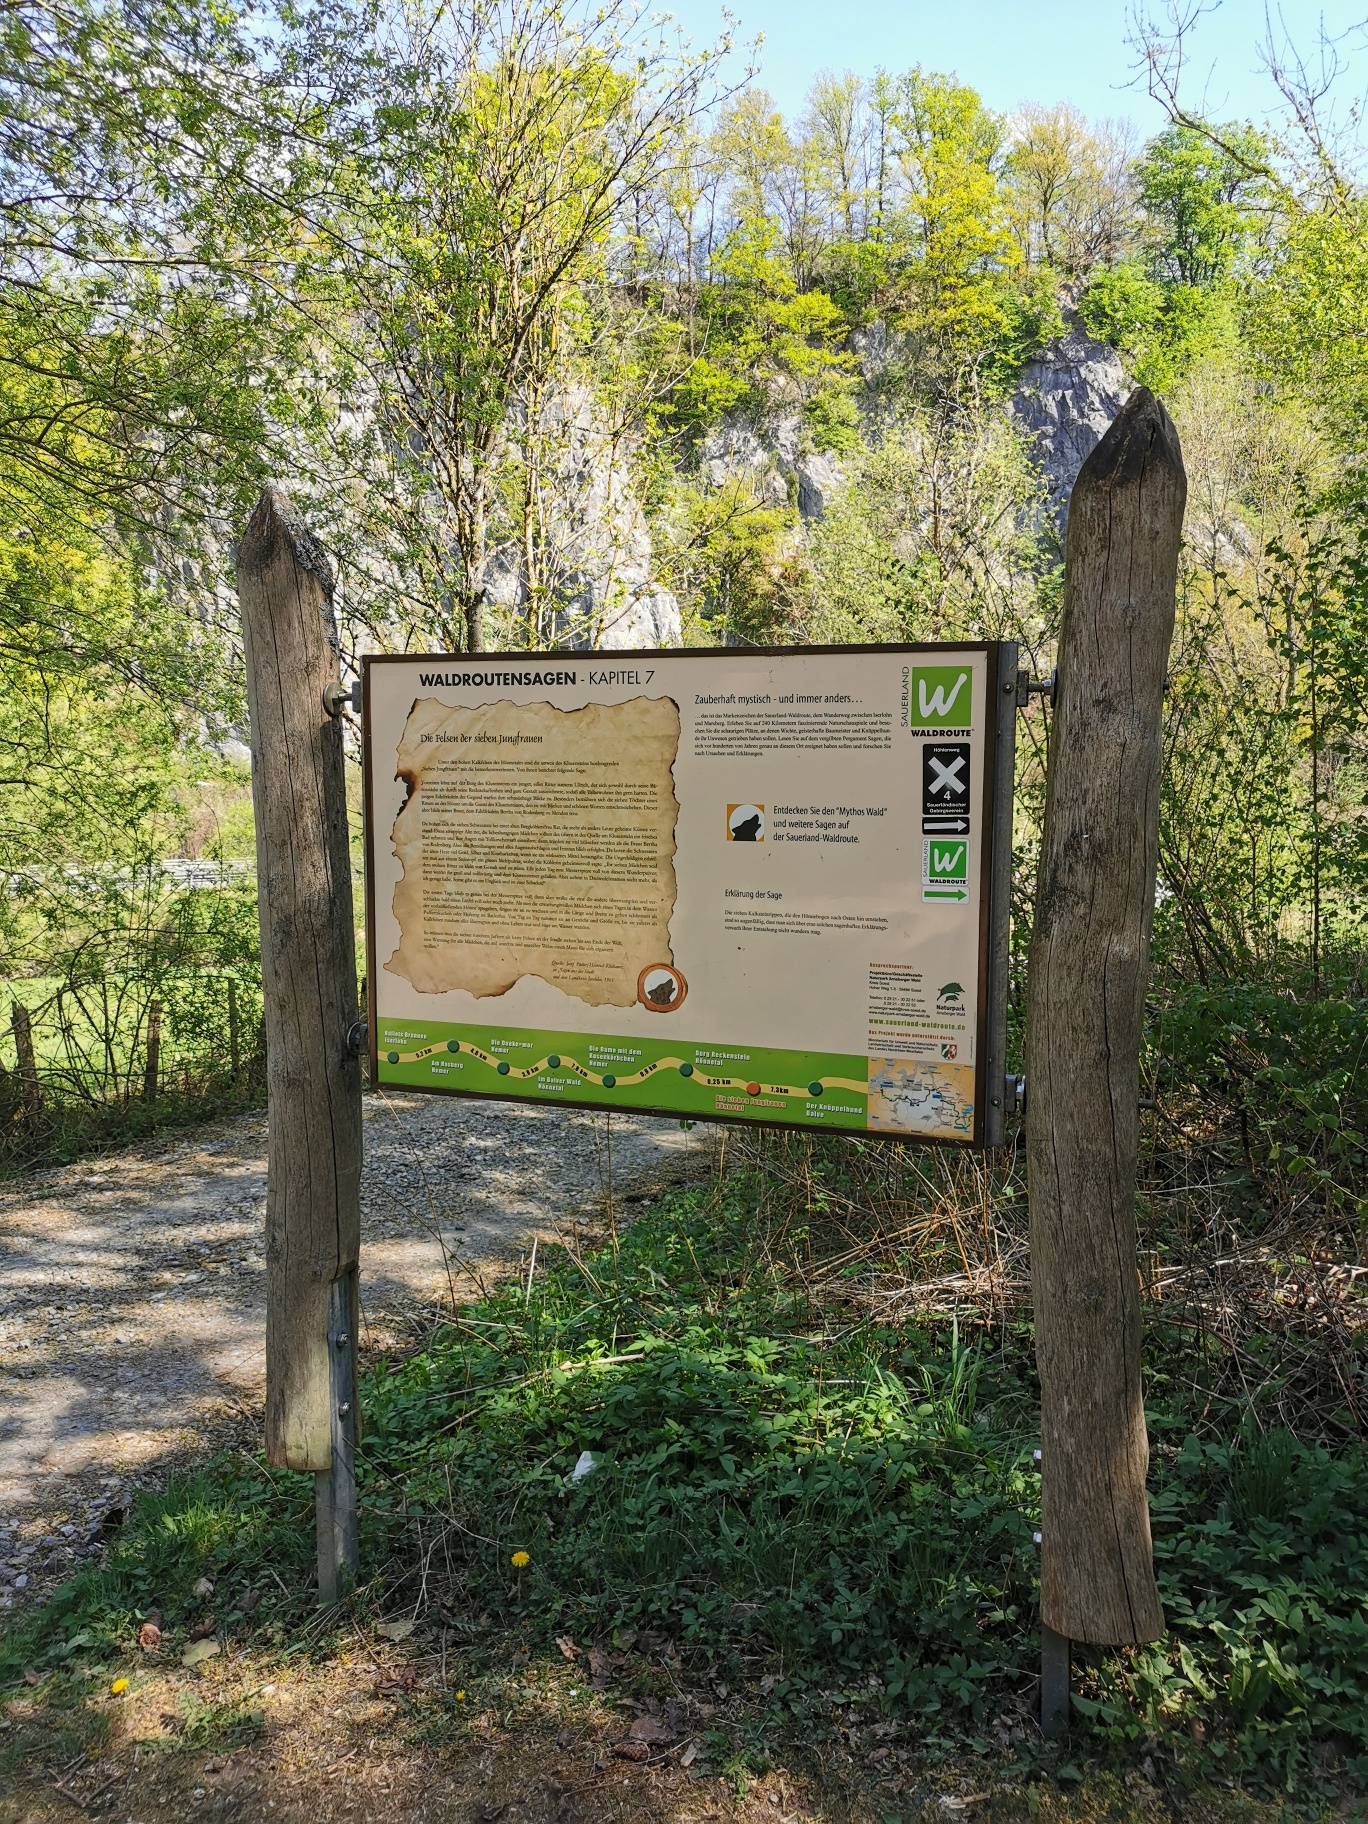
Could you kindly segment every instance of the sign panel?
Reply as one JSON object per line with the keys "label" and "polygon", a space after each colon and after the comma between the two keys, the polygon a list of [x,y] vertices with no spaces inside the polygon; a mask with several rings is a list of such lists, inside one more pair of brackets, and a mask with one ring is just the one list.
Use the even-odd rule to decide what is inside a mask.
{"label": "sign panel", "polygon": [[364,662],[367,882],[372,1081],[398,1087],[975,1145],[985,1140],[989,1033],[990,892],[999,647],[900,647],[370,658]]}

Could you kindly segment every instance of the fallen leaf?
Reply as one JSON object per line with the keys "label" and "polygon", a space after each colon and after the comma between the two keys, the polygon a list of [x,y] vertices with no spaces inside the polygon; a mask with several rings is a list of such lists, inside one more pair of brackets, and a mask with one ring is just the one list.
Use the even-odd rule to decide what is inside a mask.
{"label": "fallen leaf", "polygon": [[188,1668],[194,1668],[211,1658],[219,1655],[221,1649],[219,1643],[212,1639],[199,1639],[187,1646],[182,1656],[182,1665]]}
{"label": "fallen leaf", "polygon": [[680,1757],[680,1766],[689,1767],[697,1758],[700,1751],[697,1742],[691,1741],[684,1750]]}
{"label": "fallen leaf", "polygon": [[567,1636],[556,1637],[555,1643],[562,1656],[568,1661],[572,1663],[580,1657],[582,1652],[571,1637]]}
{"label": "fallen leaf", "polygon": [[41,1675],[30,1667],[24,1667],[22,1675],[25,1683],[30,1686],[37,1686],[42,1682]]}
{"label": "fallen leaf", "polygon": [[383,1638],[395,1642],[403,1641],[413,1634],[416,1623],[410,1619],[392,1621],[379,1624],[375,1632]]}
{"label": "fallen leaf", "polygon": [[192,1626],[188,1633],[188,1640],[193,1641],[200,1641],[211,1637],[215,1631],[215,1623],[212,1617],[204,1617]]}
{"label": "fallen leaf", "polygon": [[261,1601],[261,1591],[254,1589],[248,1589],[241,1598],[240,1605],[241,1612],[245,1615],[252,1613]]}
{"label": "fallen leaf", "polygon": [[651,1746],[663,1746],[677,1739],[679,1732],[662,1719],[648,1714],[637,1718],[631,1725],[626,1739]]}
{"label": "fallen leaf", "polygon": [[640,1763],[648,1761],[651,1757],[651,1747],[649,1743],[628,1738],[612,1744],[612,1753],[617,1757],[632,1762]]}
{"label": "fallen leaf", "polygon": [[139,1630],[138,1637],[138,1644],[145,1649],[153,1649],[159,1646],[161,1642],[161,1631],[158,1625],[149,1620],[143,1623]]}
{"label": "fallen leaf", "polygon": [[626,1655],[609,1651],[596,1645],[590,1649],[588,1660],[592,1683],[599,1687],[605,1685],[626,1662]]}
{"label": "fallen leaf", "polygon": [[213,1582],[207,1577],[201,1577],[194,1586],[193,1593],[196,1597],[203,1598],[213,1597],[215,1587]]}
{"label": "fallen leaf", "polygon": [[214,1757],[205,1762],[202,1771],[206,1774],[214,1774],[222,1771],[226,1763],[224,1759],[218,1757]]}

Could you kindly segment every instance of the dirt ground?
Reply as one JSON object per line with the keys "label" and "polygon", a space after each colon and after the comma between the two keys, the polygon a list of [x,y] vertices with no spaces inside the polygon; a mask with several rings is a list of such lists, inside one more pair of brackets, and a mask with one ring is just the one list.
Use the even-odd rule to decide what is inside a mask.
{"label": "dirt ground", "polygon": [[1301,1813],[1234,1793],[1206,1797],[1166,1790],[1161,1777],[1130,1773],[1058,1780],[1019,1769],[1006,1780],[988,1759],[926,1764],[915,1738],[888,1739],[889,1724],[841,1731],[818,1749],[770,1740],[764,1760],[749,1771],[720,1763],[714,1732],[728,1696],[726,1686],[681,1690],[669,1659],[638,1656],[619,1682],[591,1681],[585,1663],[505,1672],[496,1694],[463,1688],[460,1655],[437,1627],[396,1645],[359,1626],[319,1658],[226,1651],[196,1672],[179,1667],[179,1648],[127,1664],[128,1688],[120,1692],[108,1675],[76,1696],[37,1689],[0,1707],[0,1824],[64,1824],[81,1816],[148,1824],[169,1820],[231,1820],[236,1824],[650,1824],[943,1824],[958,1817],[979,1824],[1022,1824],[1033,1818],[1064,1824],[1286,1824]]}
{"label": "dirt ground", "polygon": [[[264,1385],[264,1230],[266,1123],[264,1114],[236,1118],[176,1139],[38,1174],[0,1190],[0,1611],[35,1599],[99,1548],[97,1536],[108,1508],[125,1498],[129,1487],[224,1445],[258,1440]],[[708,1156],[707,1132],[662,1120],[468,1100],[379,1095],[366,1098],[361,1267],[365,1356],[409,1346],[437,1313],[582,1216],[601,1222],[608,1195],[623,1219],[650,1186],[701,1172]]]}

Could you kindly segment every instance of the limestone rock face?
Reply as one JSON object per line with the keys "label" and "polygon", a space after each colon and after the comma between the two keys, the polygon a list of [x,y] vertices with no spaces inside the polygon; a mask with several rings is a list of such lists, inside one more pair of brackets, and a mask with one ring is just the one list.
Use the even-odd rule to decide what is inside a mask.
{"label": "limestone rock face", "polygon": [[804,448],[801,419],[795,412],[772,417],[759,424],[738,416],[727,419],[701,443],[699,455],[700,471],[707,485],[717,489],[742,478],[748,482],[757,500],[775,507],[794,499],[802,519],[821,518],[833,492],[844,480],[839,466],[829,454]]}
{"label": "limestone rock face", "polygon": [[[550,395],[538,408],[536,447],[544,468],[544,492],[550,503],[535,561],[542,598],[555,603],[551,629],[558,644],[578,649],[676,646],[683,634],[677,598],[654,579],[652,542],[643,507],[633,488],[627,449],[603,422],[588,387],[568,387]],[[526,555],[517,539],[496,546],[485,569],[486,600],[508,611],[525,611],[531,596]],[[513,436],[526,435],[526,422],[511,428]]]}
{"label": "limestone rock face", "polygon": [[763,441],[756,426],[745,419],[734,418],[726,420],[704,440],[700,447],[700,472],[709,486],[718,489],[743,478],[749,482],[757,499],[769,505],[782,505],[788,500],[788,488],[784,475],[776,462],[773,445]]}
{"label": "limestone rock face", "polygon": [[794,468],[797,484],[797,504],[800,515],[805,519],[815,519],[823,516],[829,499],[844,479],[841,469],[831,456],[822,452],[812,452],[797,458]]}
{"label": "limestone rock face", "polygon": [[1049,489],[1046,511],[1055,519],[1062,537],[1066,521],[1069,495],[1080,468],[1105,433],[1130,392],[1132,384],[1115,350],[1087,335],[1080,327],[1072,327],[1026,364],[1010,404],[1013,418],[1032,444]]}

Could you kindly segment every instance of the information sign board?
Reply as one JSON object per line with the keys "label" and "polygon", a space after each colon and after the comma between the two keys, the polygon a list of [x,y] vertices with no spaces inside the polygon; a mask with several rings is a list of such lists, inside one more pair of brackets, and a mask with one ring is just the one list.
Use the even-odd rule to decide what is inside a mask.
{"label": "information sign board", "polygon": [[371,1080],[393,1087],[975,1145],[1000,1139],[1004,972],[1015,646],[957,646],[371,657],[363,665]]}

